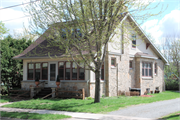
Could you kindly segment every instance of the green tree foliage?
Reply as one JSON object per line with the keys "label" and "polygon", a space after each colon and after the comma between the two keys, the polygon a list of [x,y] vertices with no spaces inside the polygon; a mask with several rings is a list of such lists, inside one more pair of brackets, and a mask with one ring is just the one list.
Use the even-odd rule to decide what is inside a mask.
{"label": "green tree foliage", "polygon": [[4,23],[3,24],[0,20],[0,37],[1,39],[2,35],[8,32],[8,30],[9,29],[5,28]]}
{"label": "green tree foliage", "polygon": [[124,27],[119,25],[122,16],[128,11],[137,19],[141,20],[145,20],[151,16],[158,15],[155,13],[154,15],[151,11],[152,8],[156,8],[159,4],[154,5],[150,4],[156,1],[148,0],[89,0],[41,0],[41,1],[30,4],[25,8],[28,13],[32,16],[32,22],[31,27],[34,32],[41,32],[41,33],[46,31],[46,39],[49,39],[49,46],[58,46],[61,50],[57,52],[66,51],[66,56],[68,57],[79,65],[78,62],[81,61],[86,64],[86,68],[92,70],[96,74],[95,93],[95,102],[100,102],[100,87],[101,67],[104,62],[107,48],[107,44],[111,39],[113,35],[116,28],[118,28],[117,32]]}
{"label": "green tree foliage", "polygon": [[12,58],[17,55],[24,51],[32,42],[30,41],[32,40],[27,40],[23,38],[18,40],[19,39],[14,39],[10,36],[7,36],[7,37],[0,41],[1,43],[0,52],[1,50],[1,83],[2,81],[5,85],[20,86],[20,83],[22,79],[23,69],[23,65],[22,60],[13,60]]}

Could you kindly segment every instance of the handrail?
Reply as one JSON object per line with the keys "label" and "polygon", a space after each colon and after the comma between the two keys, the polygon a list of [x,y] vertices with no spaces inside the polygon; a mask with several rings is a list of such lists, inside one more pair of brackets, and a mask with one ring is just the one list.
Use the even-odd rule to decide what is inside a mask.
{"label": "handrail", "polygon": [[55,91],[47,95],[42,98],[43,99],[51,95],[57,91]]}
{"label": "handrail", "polygon": [[43,81],[39,83],[39,85],[43,83],[45,83],[45,81]]}

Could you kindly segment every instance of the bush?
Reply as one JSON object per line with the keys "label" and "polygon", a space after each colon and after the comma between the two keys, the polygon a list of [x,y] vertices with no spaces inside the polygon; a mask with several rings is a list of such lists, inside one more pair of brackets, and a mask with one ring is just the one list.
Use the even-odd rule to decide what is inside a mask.
{"label": "bush", "polygon": [[1,94],[4,95],[8,94],[8,86],[6,85],[1,85]]}
{"label": "bush", "polygon": [[179,90],[179,81],[177,80],[170,79],[166,79],[165,82],[165,86],[166,90]]}

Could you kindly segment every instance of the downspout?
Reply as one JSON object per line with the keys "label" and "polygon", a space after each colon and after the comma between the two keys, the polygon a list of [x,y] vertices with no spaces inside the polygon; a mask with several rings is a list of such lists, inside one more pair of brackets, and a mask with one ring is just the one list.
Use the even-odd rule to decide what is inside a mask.
{"label": "downspout", "polygon": [[117,68],[116,74],[117,86],[117,97],[118,95],[118,62],[116,66]]}

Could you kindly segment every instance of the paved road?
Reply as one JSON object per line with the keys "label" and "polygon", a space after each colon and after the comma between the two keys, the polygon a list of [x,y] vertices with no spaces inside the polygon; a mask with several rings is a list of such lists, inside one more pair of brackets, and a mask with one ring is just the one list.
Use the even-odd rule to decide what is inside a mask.
{"label": "paved road", "polygon": [[[72,116],[72,118],[64,119],[67,120],[158,120],[156,119],[143,118],[133,117],[128,116],[114,115],[99,114],[85,113],[71,112],[63,111],[47,110],[42,110],[28,109],[12,108],[6,108],[0,107],[0,111],[15,112],[27,112],[32,113],[47,114],[45,113],[54,114],[62,114]],[[24,119],[11,118],[7,118],[3,117],[1,118],[0,119],[3,120],[22,120]],[[10,103],[6,103],[4,104],[0,104],[0,106],[7,104],[12,104]]]}
{"label": "paved road", "polygon": [[114,111],[107,114],[111,115],[119,115],[132,117],[149,118],[159,118],[163,116],[165,116],[171,113],[173,113],[179,111],[180,111],[180,98],[175,99],[169,100],[168,100],[157,102],[141,105],[132,106],[122,109],[117,110],[119,111]]}

